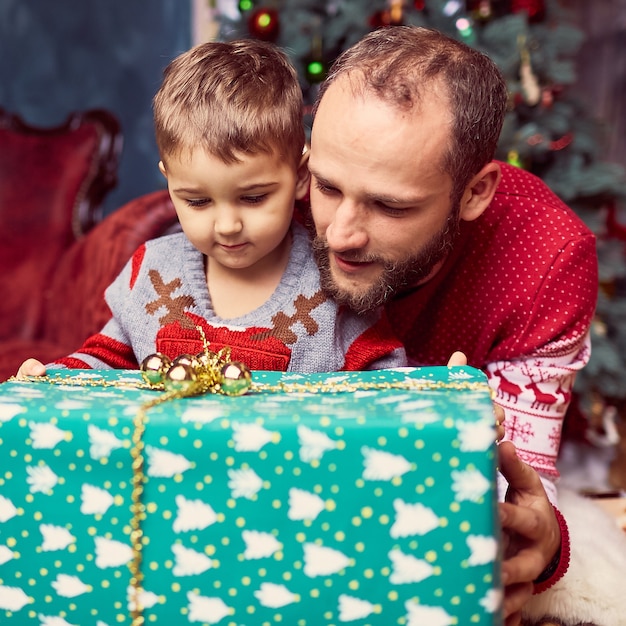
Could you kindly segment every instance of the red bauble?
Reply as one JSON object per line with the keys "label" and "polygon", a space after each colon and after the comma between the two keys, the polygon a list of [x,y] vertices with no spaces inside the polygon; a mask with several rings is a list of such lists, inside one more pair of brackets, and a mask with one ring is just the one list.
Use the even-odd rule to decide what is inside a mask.
{"label": "red bauble", "polygon": [[278,38],[280,27],[280,22],[277,10],[266,8],[261,8],[254,11],[250,16],[248,20],[248,28],[251,35],[258,39],[273,42]]}
{"label": "red bauble", "polygon": [[369,23],[372,28],[376,29],[389,26],[394,26],[403,24],[402,19],[399,20],[395,19],[390,10],[386,9],[387,10],[383,10],[375,12],[369,19]]}
{"label": "red bauble", "polygon": [[512,0],[511,5],[511,12],[516,13],[527,12],[530,23],[536,23],[541,22],[545,19],[546,9],[545,0]]}

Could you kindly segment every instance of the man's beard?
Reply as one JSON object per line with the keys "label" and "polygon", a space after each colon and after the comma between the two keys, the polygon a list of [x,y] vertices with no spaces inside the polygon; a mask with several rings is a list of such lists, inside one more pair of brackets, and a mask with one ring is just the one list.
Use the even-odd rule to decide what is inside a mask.
{"label": "man's beard", "polygon": [[417,253],[405,259],[394,261],[388,261],[383,257],[375,255],[361,255],[356,251],[342,253],[342,256],[353,261],[381,263],[383,271],[373,284],[364,288],[361,293],[353,293],[345,290],[336,284],[331,274],[328,245],[324,237],[314,236],[312,243],[314,255],[320,271],[320,280],[323,290],[339,304],[347,306],[354,311],[361,314],[382,305],[395,294],[407,287],[418,283],[428,277],[437,264],[445,258],[451,250],[459,235],[459,212],[456,206],[449,216],[443,229],[438,233]]}

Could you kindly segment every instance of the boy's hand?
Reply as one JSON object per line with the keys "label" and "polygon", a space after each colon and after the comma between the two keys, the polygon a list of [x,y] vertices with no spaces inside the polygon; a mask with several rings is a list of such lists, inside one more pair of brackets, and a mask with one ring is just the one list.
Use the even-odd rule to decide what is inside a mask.
{"label": "boy's hand", "polygon": [[45,365],[39,361],[33,358],[26,360],[20,367],[15,377],[19,379],[24,379],[29,376],[42,376],[46,374]]}

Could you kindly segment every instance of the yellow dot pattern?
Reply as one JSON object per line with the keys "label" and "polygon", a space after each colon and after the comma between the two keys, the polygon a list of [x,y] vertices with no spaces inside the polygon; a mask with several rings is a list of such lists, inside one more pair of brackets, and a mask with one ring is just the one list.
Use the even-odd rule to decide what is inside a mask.
{"label": "yellow dot pattern", "polygon": [[[151,408],[143,440],[146,474],[143,529],[144,623],[317,626],[353,622],[363,626],[420,623],[420,611],[437,610],[448,616],[450,624],[498,625],[500,612],[499,570],[495,551],[490,558],[472,551],[494,545],[498,533],[495,497],[495,436],[490,395],[483,375],[472,367],[300,375],[253,371],[253,380],[262,384],[334,380],[379,383],[375,390],[323,394],[255,393],[235,398],[213,395],[169,401]],[[132,625],[129,603],[132,466],[132,421],[140,406],[157,393],[137,388],[137,372],[70,371],[64,384],[13,381],[0,385],[0,548],[0,624],[39,624],[43,615],[71,625]],[[385,384],[408,379],[429,381],[428,390],[385,389]],[[483,436],[468,441],[468,431]]]}

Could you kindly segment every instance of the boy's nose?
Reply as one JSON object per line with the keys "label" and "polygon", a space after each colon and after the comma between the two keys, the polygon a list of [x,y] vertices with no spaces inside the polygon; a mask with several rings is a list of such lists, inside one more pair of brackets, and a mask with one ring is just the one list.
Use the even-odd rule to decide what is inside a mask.
{"label": "boy's nose", "polygon": [[218,209],[215,221],[215,232],[223,236],[233,235],[241,232],[243,225],[236,211],[228,207]]}

